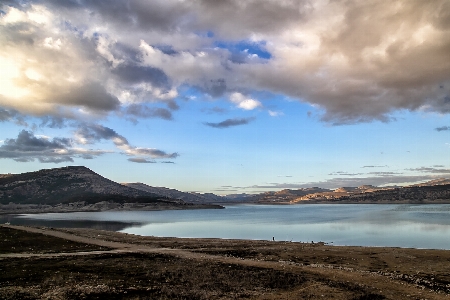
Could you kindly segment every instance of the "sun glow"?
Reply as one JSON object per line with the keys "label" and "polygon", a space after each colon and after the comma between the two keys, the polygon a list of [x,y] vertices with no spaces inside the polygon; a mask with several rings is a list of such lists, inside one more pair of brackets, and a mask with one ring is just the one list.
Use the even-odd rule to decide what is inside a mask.
{"label": "sun glow", "polygon": [[28,94],[27,90],[17,85],[17,82],[20,76],[20,70],[18,66],[11,60],[7,59],[3,57],[0,57],[0,95],[13,98],[19,98],[24,96]]}

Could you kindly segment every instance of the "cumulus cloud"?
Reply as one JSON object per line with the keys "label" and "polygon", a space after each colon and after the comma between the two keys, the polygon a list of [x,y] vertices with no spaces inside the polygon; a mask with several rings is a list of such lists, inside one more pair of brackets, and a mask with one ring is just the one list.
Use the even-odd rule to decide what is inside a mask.
{"label": "cumulus cloud", "polygon": [[234,126],[245,125],[249,123],[255,119],[253,118],[235,118],[231,119],[228,119],[218,123],[211,123],[209,122],[203,123],[207,126],[215,128],[220,128],[220,129],[232,127]]}
{"label": "cumulus cloud", "polygon": [[15,139],[6,139],[0,147],[0,158],[12,159],[18,162],[28,162],[33,161],[36,159],[42,163],[50,163],[73,162],[75,158],[91,159],[94,157],[107,153],[107,151],[97,150],[91,150],[73,147],[71,139],[65,138],[54,138],[51,140],[45,137],[37,137],[31,132],[24,130],[22,130]]}
{"label": "cumulus cloud", "polygon": [[162,159],[166,158],[173,159],[179,156],[177,152],[172,153],[168,153],[159,149],[138,147],[130,145],[129,141],[123,136],[119,134],[114,130],[110,128],[97,124],[84,124],[79,127],[75,133],[76,140],[81,144],[91,144],[103,140],[109,140],[113,142],[115,146],[121,150],[124,154],[136,157],[129,161],[136,162],[144,162],[144,159],[148,158],[155,159]]}
{"label": "cumulus cloud", "polygon": [[21,113],[39,115],[48,114],[59,115],[63,112],[73,118],[81,118],[83,114],[106,115],[132,103],[161,102],[175,99],[183,86],[194,87],[212,99],[231,94],[230,99],[239,109],[250,110],[260,107],[262,103],[235,92],[240,91],[248,95],[263,91],[285,95],[320,108],[322,120],[333,124],[345,124],[377,120],[389,122],[397,110],[450,113],[450,61],[448,55],[450,47],[450,4],[447,0],[425,1],[380,0],[358,1],[254,0],[134,1],[24,1],[2,2],[0,22],[0,106],[14,109]]}

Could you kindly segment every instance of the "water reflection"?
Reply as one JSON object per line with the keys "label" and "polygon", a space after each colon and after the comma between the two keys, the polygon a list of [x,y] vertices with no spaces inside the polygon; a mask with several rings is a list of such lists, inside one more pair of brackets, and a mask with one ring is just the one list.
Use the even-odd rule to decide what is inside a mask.
{"label": "water reflection", "polygon": [[101,230],[116,231],[121,231],[131,226],[136,226],[140,223],[130,223],[110,221],[103,221],[81,220],[57,220],[53,219],[33,218],[33,215],[28,215],[25,217],[22,215],[0,215],[0,224],[9,223],[13,225],[32,226],[43,227],[66,228],[89,228]]}
{"label": "water reflection", "polygon": [[55,227],[79,227],[118,231],[142,235],[164,236],[271,240],[274,236],[276,240],[295,241],[322,241],[337,245],[382,246],[446,249],[450,249],[450,205],[363,205],[359,204],[347,205],[295,205],[291,206],[251,205],[227,206],[225,210],[144,211],[60,213],[10,216],[0,216],[0,223],[8,222],[12,224]]}

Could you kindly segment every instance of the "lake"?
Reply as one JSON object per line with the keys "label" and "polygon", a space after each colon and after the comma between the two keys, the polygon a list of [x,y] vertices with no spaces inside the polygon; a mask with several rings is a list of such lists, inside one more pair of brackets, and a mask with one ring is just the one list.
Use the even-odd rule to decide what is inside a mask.
{"label": "lake", "polygon": [[146,236],[156,236],[268,240],[304,242],[320,241],[336,245],[369,246],[381,246],[436,249],[450,249],[450,204],[429,205],[329,204],[307,204],[305,205],[230,205],[224,209],[151,211],[118,211],[32,214],[0,216],[0,223],[9,222],[16,225],[27,225],[57,227],[86,227],[118,231]]}

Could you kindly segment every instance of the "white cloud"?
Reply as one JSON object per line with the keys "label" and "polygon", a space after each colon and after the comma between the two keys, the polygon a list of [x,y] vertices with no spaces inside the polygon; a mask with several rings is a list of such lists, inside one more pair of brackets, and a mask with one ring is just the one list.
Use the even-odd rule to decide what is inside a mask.
{"label": "white cloud", "polygon": [[54,41],[52,37],[49,37],[45,38],[43,43],[44,47],[45,47],[56,50],[60,50],[61,48],[62,43],[60,39],[58,37],[58,39]]}
{"label": "white cloud", "polygon": [[245,97],[243,94],[237,92],[230,94],[230,101],[236,105],[238,107],[245,110],[252,110],[262,106],[261,102],[258,102],[260,101]]}

